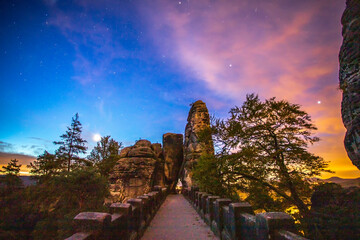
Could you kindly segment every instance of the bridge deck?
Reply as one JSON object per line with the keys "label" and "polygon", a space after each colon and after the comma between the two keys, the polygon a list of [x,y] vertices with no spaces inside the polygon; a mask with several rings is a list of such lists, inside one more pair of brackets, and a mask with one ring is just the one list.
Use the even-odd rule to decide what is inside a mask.
{"label": "bridge deck", "polygon": [[203,221],[194,209],[189,203],[182,195],[178,194],[179,195],[168,195],[165,201],[151,222],[149,226],[141,239],[144,240],[181,240],[192,239],[196,240],[209,239],[217,239],[210,229]]}

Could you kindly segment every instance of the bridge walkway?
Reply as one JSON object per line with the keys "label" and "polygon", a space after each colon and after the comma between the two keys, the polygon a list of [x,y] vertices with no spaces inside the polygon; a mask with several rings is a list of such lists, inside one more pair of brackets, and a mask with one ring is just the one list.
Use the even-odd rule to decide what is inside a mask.
{"label": "bridge walkway", "polygon": [[180,194],[170,194],[166,199],[146,230],[141,240],[188,240],[186,239],[197,240],[218,239],[204,222],[195,210],[185,198]]}

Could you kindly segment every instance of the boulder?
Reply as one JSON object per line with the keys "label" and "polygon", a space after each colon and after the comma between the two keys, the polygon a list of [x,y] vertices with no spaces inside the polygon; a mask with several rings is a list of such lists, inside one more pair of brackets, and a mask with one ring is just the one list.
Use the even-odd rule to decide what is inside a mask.
{"label": "boulder", "polygon": [[157,167],[162,160],[156,157],[160,155],[153,150],[151,142],[146,140],[138,140],[134,146],[128,147],[123,149],[120,154],[120,158],[114,168],[113,172],[110,176],[111,186],[111,192],[114,198],[116,196],[117,200],[126,201],[127,199],[134,198],[149,192],[154,185],[154,180],[156,175]]}

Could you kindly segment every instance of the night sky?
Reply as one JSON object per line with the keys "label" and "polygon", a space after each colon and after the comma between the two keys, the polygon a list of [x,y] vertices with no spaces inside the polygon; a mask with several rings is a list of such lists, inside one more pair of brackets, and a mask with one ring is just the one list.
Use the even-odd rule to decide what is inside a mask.
{"label": "night sky", "polygon": [[[0,164],[4,164],[15,156],[25,164],[45,150],[53,153],[56,148],[53,144],[71,123],[71,119],[78,111],[83,128],[83,136],[88,142],[89,150],[95,145],[94,134],[109,135],[126,146],[131,145],[139,138],[161,143],[163,134],[167,132],[183,133],[191,103],[200,99],[207,103],[210,113],[218,117],[227,117],[231,107],[240,106],[248,93],[258,93],[261,99],[275,97],[299,104],[311,115],[318,129],[317,134],[322,140],[310,150],[331,162],[330,168],[336,171],[336,176],[349,178],[360,177],[360,171],[352,165],[345,152],[343,142],[345,133],[340,114],[341,93],[338,86],[338,53],[342,42],[340,18],[345,7],[345,0],[234,0],[230,1],[202,0],[173,1],[169,0],[44,0],[31,0],[15,1],[8,0],[0,2],[0,79],[1,83],[0,120]],[[324,177],[333,176],[327,173]]]}

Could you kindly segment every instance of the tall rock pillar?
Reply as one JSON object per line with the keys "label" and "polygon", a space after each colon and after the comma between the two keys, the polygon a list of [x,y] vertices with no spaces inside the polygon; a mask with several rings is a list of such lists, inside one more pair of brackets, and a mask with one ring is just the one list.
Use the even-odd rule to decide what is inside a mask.
{"label": "tall rock pillar", "polygon": [[360,0],[346,0],[346,7],[341,20],[343,27],[342,33],[343,37],[343,43],[341,47],[339,55],[340,69],[339,73],[340,87],[343,93],[341,108],[343,122],[345,127],[347,130],[344,142],[345,147],[349,157],[355,166],[357,166],[360,170],[360,66],[359,68],[360,60]]}
{"label": "tall rock pillar", "polygon": [[205,129],[210,128],[210,118],[208,110],[205,103],[199,100],[192,104],[187,120],[188,122],[185,129],[184,150],[184,161],[182,169],[182,182],[185,187],[189,187],[193,185],[191,177],[192,177],[191,170],[194,165],[202,154],[205,153],[214,154],[214,150],[212,140],[211,142],[211,136],[209,136],[210,139],[205,139],[205,141],[199,139],[199,134]]}

